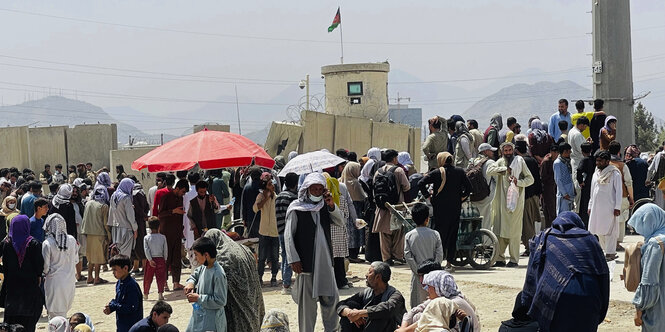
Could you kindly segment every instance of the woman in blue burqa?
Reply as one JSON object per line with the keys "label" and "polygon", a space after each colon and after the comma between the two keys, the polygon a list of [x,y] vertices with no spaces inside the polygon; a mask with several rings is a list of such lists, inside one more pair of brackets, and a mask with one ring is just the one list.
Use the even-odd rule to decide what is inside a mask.
{"label": "woman in blue burqa", "polygon": [[603,322],[607,312],[609,301],[609,270],[602,250],[595,236],[587,231],[580,217],[572,212],[563,212],[555,219],[551,227],[542,232],[530,241],[530,255],[525,283],[522,294],[522,304],[529,308],[528,315],[539,323],[540,331],[597,331],[598,325]]}
{"label": "woman in blue burqa", "polygon": [[638,233],[644,237],[644,243],[641,249],[641,279],[632,302],[636,308],[635,324],[642,326],[642,331],[665,331],[665,290],[665,268],[663,250],[659,242],[665,242],[665,211],[653,203],[649,203],[637,208],[628,223]]}

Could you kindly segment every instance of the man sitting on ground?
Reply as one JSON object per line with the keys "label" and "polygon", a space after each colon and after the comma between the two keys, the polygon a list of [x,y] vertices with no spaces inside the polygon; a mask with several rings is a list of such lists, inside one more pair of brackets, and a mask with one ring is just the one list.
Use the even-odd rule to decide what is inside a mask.
{"label": "man sitting on ground", "polygon": [[173,312],[171,305],[164,301],[160,300],[161,301],[157,301],[151,310],[149,316],[139,321],[130,328],[129,332],[156,332],[158,328],[168,323],[170,317]]}
{"label": "man sitting on ground", "polygon": [[372,331],[394,331],[399,325],[403,315],[406,311],[404,298],[398,290],[387,284],[390,279],[391,271],[389,265],[384,262],[373,262],[370,267],[366,277],[368,288],[352,296],[345,300],[340,301],[337,305],[337,312],[340,317],[341,332]]}

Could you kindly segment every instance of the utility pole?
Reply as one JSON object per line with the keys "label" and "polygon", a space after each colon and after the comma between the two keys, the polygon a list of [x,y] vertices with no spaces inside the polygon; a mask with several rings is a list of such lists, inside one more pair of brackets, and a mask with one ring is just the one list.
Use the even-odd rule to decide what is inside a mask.
{"label": "utility pole", "polygon": [[624,146],[634,143],[634,128],[633,107],[634,103],[633,88],[631,41],[630,5],[629,0],[592,0],[593,70],[593,89],[594,99],[604,99],[604,111],[617,117],[617,140]]}
{"label": "utility pole", "polygon": [[238,127],[239,134],[242,135],[240,119],[239,104],[238,100],[237,85],[235,85],[234,88],[235,88],[236,106],[237,115]]}

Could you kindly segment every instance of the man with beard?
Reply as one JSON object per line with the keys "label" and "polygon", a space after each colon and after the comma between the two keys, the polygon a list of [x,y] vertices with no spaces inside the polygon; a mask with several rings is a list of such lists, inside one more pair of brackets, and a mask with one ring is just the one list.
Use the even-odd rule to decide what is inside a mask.
{"label": "man with beard", "polygon": [[527,153],[527,141],[515,141],[517,154],[523,158],[534,179],[534,183],[525,189],[525,207],[523,216],[522,243],[526,249],[522,256],[527,258],[529,255],[529,240],[535,236],[535,221],[542,221],[540,217],[540,195],[542,192],[542,184],[539,172],[539,165],[535,158]]}
{"label": "man with beard", "polygon": [[[499,242],[499,257],[495,266],[517,267],[519,260],[519,249],[522,232],[522,228],[525,196],[525,188],[533,184],[534,179],[522,157],[513,155],[514,151],[514,144],[509,142],[503,142],[499,150],[503,156],[497,162],[489,166],[487,172],[489,175],[496,176],[497,182],[495,197],[493,202],[494,220],[494,230]],[[508,192],[511,184],[517,185],[518,195],[517,200],[514,210],[507,207]],[[510,262],[506,265],[504,256],[506,247],[509,247],[510,258]]]}
{"label": "man with beard", "polygon": [[591,194],[588,208],[588,212],[590,216],[589,223],[589,231],[598,237],[600,244],[604,251],[607,260],[614,260],[616,257],[616,243],[619,233],[619,223],[617,219],[621,213],[622,196],[623,190],[621,172],[614,165],[610,165],[611,156],[608,151],[600,150],[595,154],[597,168],[593,176],[591,186]]}
{"label": "man with beard", "polygon": [[575,200],[575,190],[572,178],[572,169],[570,156],[571,154],[571,147],[568,143],[559,144],[559,156],[556,161],[554,161],[553,166],[554,176],[557,188],[557,216],[563,212],[573,210],[573,204]]}
{"label": "man with beard", "polygon": [[314,331],[317,313],[317,301],[321,306],[323,325],[326,332],[338,330],[338,322],[335,315],[335,307],[339,297],[333,270],[331,236],[330,230],[332,224],[342,227],[344,222],[340,209],[336,207],[331,194],[325,189],[326,180],[321,173],[310,173],[305,179],[298,193],[298,199],[290,204],[286,214],[286,224],[284,234],[286,251],[288,260],[293,270],[297,275],[295,286],[291,296],[298,305],[298,325],[301,332]]}
{"label": "man with beard", "polygon": [[187,180],[179,180],[175,187],[164,195],[161,199],[159,206],[160,233],[165,235],[167,239],[168,253],[166,264],[171,272],[174,291],[184,289],[184,286],[180,284],[180,280],[182,264],[181,260],[182,256],[183,220],[183,216],[185,212],[183,209],[183,197],[189,189],[189,185]]}
{"label": "man with beard", "polygon": [[366,277],[367,288],[344,300],[340,301],[337,305],[337,312],[340,317],[341,332],[360,331],[392,331],[398,328],[404,313],[406,313],[405,305],[405,301],[401,293],[395,288],[388,284],[391,273],[389,265],[384,262],[372,262]]}

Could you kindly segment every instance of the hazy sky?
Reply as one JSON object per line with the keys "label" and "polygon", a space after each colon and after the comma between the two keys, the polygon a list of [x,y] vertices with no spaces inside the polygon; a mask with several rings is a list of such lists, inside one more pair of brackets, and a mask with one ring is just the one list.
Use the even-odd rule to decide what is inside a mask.
{"label": "hazy sky", "polygon": [[[313,92],[322,92],[321,65],[338,63],[340,54],[339,31],[327,32],[338,5],[341,5],[345,63],[389,60],[392,69],[406,72],[426,81],[486,78],[509,75],[534,67],[548,73],[591,67],[591,1],[386,1],[215,1],[24,1],[0,4],[0,28],[3,32],[0,54],[0,93],[4,105],[23,102],[26,96],[35,98],[64,89],[78,89],[78,98],[103,107],[129,106],[151,115],[196,110],[207,100],[233,101],[235,82],[242,102],[268,102],[286,88],[295,86],[308,72],[312,76]],[[653,90],[652,99],[665,98],[665,22],[665,1],[643,0],[631,3],[632,39],[635,81],[641,80],[635,91]],[[449,84],[471,90],[493,83],[490,79]],[[563,80],[566,74],[544,75],[539,80]],[[163,101],[158,98],[188,99],[184,102]],[[118,95],[132,95],[152,98],[128,99]],[[665,110],[651,110],[665,118]],[[577,82],[590,88],[591,81]],[[235,111],[235,106],[227,106],[227,111]],[[71,96],[72,92],[63,90],[64,95]]]}

